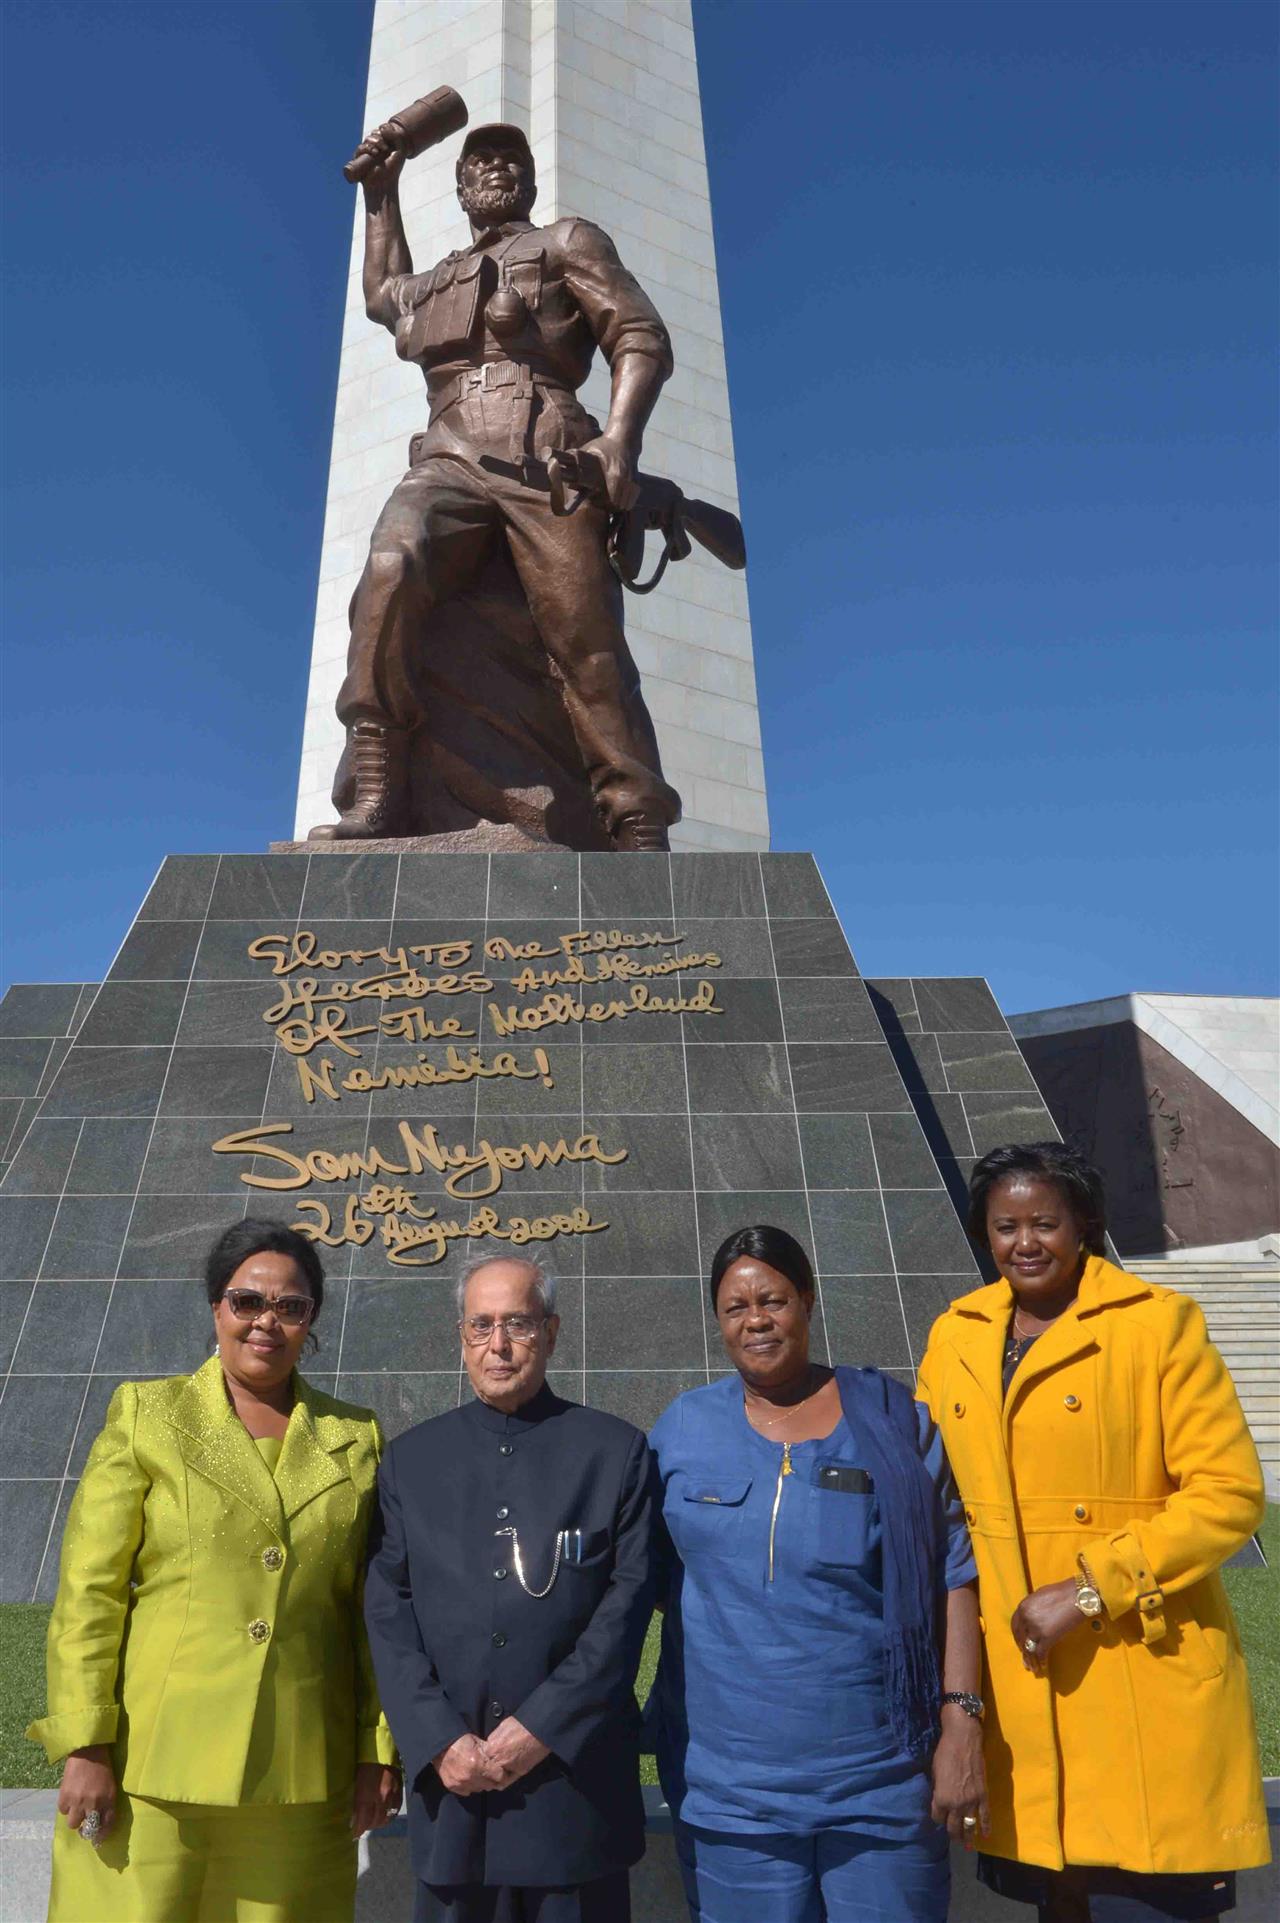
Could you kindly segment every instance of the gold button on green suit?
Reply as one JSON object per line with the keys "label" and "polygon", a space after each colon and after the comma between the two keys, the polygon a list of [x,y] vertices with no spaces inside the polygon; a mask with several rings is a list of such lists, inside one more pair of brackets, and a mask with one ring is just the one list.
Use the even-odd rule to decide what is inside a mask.
{"label": "gold button on green suit", "polygon": [[89,1458],[69,1515],[48,1645],[48,1714],[27,1731],[55,1762],[74,1748],[110,1743],[123,1796],[116,1829],[96,1852],[62,1823],[56,1837],[49,1923],[302,1923],[346,1923],[352,1908],[356,1861],[347,1822],[357,1761],[394,1761],[394,1747],[380,1711],[361,1613],[365,1536],[382,1441],[375,1417],[296,1381],[295,1404],[274,1472],[233,1411],[216,1355],[192,1376],[120,1385]]}

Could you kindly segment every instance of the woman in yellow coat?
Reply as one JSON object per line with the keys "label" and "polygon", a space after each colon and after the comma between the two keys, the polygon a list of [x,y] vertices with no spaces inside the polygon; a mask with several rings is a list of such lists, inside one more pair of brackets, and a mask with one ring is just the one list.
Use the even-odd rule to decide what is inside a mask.
{"label": "woman in yellow coat", "polygon": [[295,1366],[323,1299],[323,1272],[312,1242],[274,1223],[244,1220],[220,1237],[205,1268],[218,1351],[192,1376],[121,1384],[92,1450],[69,1515],[48,1642],[48,1714],[26,1732],[64,1763],[48,1923],[351,1923],[355,1883],[355,1835],[385,1820],[400,1800],[393,1745],[379,1706],[361,1615],[365,1537],[382,1439],[372,1414],[309,1388]]}
{"label": "woman in yellow coat", "polygon": [[985,1651],[986,1760],[991,1826],[979,1872],[992,1888],[1037,1905],[1044,1920],[1206,1919],[1234,1906],[1234,1871],[1269,1861],[1267,1822],[1247,1677],[1238,1635],[1217,1568],[1249,1538],[1264,1510],[1261,1468],[1230,1377],[1192,1300],[1124,1272],[1105,1259],[1102,1183],[1085,1160],[1057,1143],[997,1149],[976,1164],[971,1179],[970,1235],[992,1252],[1002,1280],[958,1299],[933,1326],[917,1389],[938,1423],[965,1507],[978,1568]]}

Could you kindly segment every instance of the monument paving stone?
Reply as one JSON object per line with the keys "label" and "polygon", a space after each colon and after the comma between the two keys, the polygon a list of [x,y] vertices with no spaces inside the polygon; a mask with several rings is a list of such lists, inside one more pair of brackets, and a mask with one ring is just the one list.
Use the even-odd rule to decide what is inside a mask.
{"label": "monument paving stone", "polygon": [[4,1557],[0,1561],[0,1602],[28,1602],[33,1599],[52,1520],[62,1486],[60,1479],[17,1478],[8,1473],[0,1483],[0,1535],[5,1545]]}
{"label": "monument paving stone", "polygon": [[917,978],[913,983],[916,1005],[922,1029],[927,1032],[970,1031],[992,1030],[1006,1036],[1007,1026],[987,983],[980,978]]}
{"label": "monument paving stone", "polygon": [[13,1039],[0,1042],[0,1093],[9,1098],[20,1098],[36,1094],[53,1044],[52,1038],[35,1038]]}
{"label": "monument paving stone", "polygon": [[80,984],[43,984],[22,983],[11,986],[0,1005],[0,1038],[42,1038],[46,1041],[56,1035],[70,1032],[80,997]]}
{"label": "monument paving stone", "polygon": [[1057,1139],[1057,1131],[1038,1091],[1021,1097],[1004,1093],[965,1093],[963,1105],[974,1150],[980,1155],[1004,1143]]}
{"label": "monument paving stone", "polygon": [[107,976],[108,982],[185,982],[189,979],[200,932],[200,924],[193,921],[136,920],[113,962]]}
{"label": "monument paving stone", "polygon": [[[958,1094],[930,1029],[912,1038],[937,1071],[938,1091],[905,1086],[880,1020],[896,1038],[917,1008],[962,1026],[939,1031],[962,1078],[1010,1074],[1012,1045],[969,982],[937,988],[930,1002],[906,978],[866,993],[810,856],[355,853],[183,859],[162,869],[124,953],[167,957],[191,979],[112,981],[56,1076],[0,1199],[13,1333],[3,1364],[5,1421],[23,1432],[19,1489],[6,1581],[16,1594],[49,1593],[64,1506],[118,1380],[189,1370],[208,1352],[208,1313],[199,1277],[213,1235],[245,1211],[327,1232],[327,1297],[309,1376],[378,1411],[389,1433],[457,1402],[465,1381],[458,1366],[452,1287],[461,1264],[478,1251],[513,1252],[484,1226],[583,1222],[538,1247],[561,1279],[562,1331],[554,1369],[564,1391],[647,1423],[681,1390],[722,1371],[704,1278],[723,1235],[756,1219],[791,1229],[815,1254],[822,1306],[820,1351],[909,1374],[935,1307],[980,1280],[946,1189],[973,1153],[965,1102],[979,1127],[1028,1112],[1021,1083]],[[310,964],[279,976],[246,949],[257,937],[305,929],[336,950],[464,939],[492,994],[317,997],[297,1010],[297,1055],[263,1017],[300,976],[324,990],[368,980],[375,963]],[[563,934],[603,928],[614,946],[584,952],[584,981],[557,990],[569,1004],[629,1002],[637,979],[659,1003],[712,984],[720,1015],[680,1009],[555,1021],[500,1037],[485,1007],[537,1009],[551,990],[514,988],[522,961],[483,955],[488,937],[547,948],[534,969],[561,967]],[[298,1159],[307,1184],[291,1190],[248,1188],[242,1178],[291,1178],[296,1168],[267,1153],[214,1153],[214,1142],[242,1130]],[[454,1044],[403,1039],[414,1010],[476,1030]],[[78,988],[20,1003],[69,1024],[85,998]],[[677,952],[721,958],[667,975],[626,976]],[[387,1067],[422,1072],[416,1086],[360,1089]],[[59,1345],[64,1292],[75,1291],[78,1322]]]}
{"label": "monument paving stone", "polygon": [[930,1033],[908,1035],[889,1031],[889,1045],[905,1086],[912,1090],[922,1089],[932,1093],[948,1093],[948,1084],[936,1036]]}
{"label": "monument paving stone", "polygon": [[8,1372],[29,1310],[34,1287],[34,1278],[0,1280],[0,1372]]}
{"label": "monument paving stone", "polygon": [[911,978],[866,978],[866,987],[885,1032],[920,1033],[922,1025],[915,998],[914,983]]}

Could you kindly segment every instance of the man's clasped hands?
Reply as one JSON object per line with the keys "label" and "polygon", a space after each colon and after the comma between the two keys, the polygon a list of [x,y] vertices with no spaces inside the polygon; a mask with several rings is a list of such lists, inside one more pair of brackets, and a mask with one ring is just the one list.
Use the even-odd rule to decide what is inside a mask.
{"label": "man's clasped hands", "polygon": [[550,1754],[549,1749],[526,1729],[514,1716],[507,1716],[485,1740],[466,1732],[432,1759],[444,1788],[460,1796],[509,1787],[528,1773]]}

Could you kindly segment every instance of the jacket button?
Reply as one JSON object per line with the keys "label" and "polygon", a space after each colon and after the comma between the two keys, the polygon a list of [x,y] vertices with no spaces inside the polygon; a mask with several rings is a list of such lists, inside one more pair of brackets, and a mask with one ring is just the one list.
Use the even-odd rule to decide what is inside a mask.
{"label": "jacket button", "polygon": [[508,1507],[504,1505],[497,1508],[496,1513],[497,1520],[504,1521],[509,1517],[510,1511]]}
{"label": "jacket button", "polygon": [[249,1623],[247,1632],[252,1642],[259,1644],[265,1643],[269,1639],[271,1632],[269,1623],[262,1619],[255,1619]]}
{"label": "jacket button", "polygon": [[1084,1521],[1089,1520],[1089,1511],[1086,1505],[1082,1504],[1077,1504],[1074,1508],[1074,1515],[1077,1520]]}
{"label": "jacket button", "polygon": [[1091,1620],[1090,1627],[1096,1633],[1101,1633],[1103,1626],[1100,1620],[1096,1619]]}
{"label": "jacket button", "polygon": [[509,1457],[513,1452],[513,1446],[509,1443],[505,1442],[499,1445],[499,1454],[504,1457]]}
{"label": "jacket button", "polygon": [[504,1648],[507,1642],[507,1637],[504,1632],[498,1631],[493,1633],[491,1640],[493,1646],[497,1648]]}
{"label": "jacket button", "polygon": [[501,1580],[505,1579],[508,1573],[506,1567],[495,1567],[493,1571],[493,1575],[496,1580]]}
{"label": "jacket button", "polygon": [[270,1546],[263,1550],[261,1560],[265,1569],[271,1572],[278,1571],[284,1564],[284,1554],[278,1546]]}
{"label": "jacket button", "polygon": [[965,1519],[968,1524],[974,1523],[975,1519],[975,1511],[971,1508],[966,1508],[965,1512]]}
{"label": "jacket button", "polygon": [[965,1413],[965,1403],[957,1401],[954,1405],[954,1412],[957,1417],[962,1417]]}
{"label": "jacket button", "polygon": [[1064,1406],[1069,1410],[1075,1411],[1079,1409],[1081,1405],[1079,1397],[1073,1393],[1069,1393],[1064,1398]]}
{"label": "jacket button", "polygon": [[504,1709],[502,1704],[496,1700],[490,1702],[488,1706],[489,1715],[494,1719],[500,1721],[504,1715]]}

